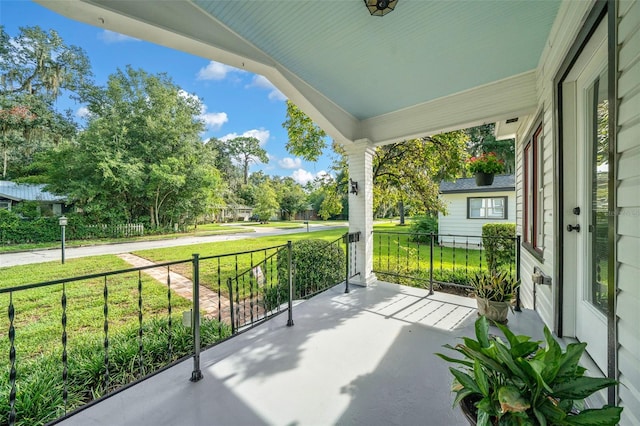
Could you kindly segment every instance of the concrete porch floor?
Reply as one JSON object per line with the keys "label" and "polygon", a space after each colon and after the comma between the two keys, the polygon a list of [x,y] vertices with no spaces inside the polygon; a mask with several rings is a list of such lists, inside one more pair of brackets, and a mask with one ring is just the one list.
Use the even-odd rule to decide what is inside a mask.
{"label": "concrete porch floor", "polygon": [[[314,425],[467,425],[458,408],[452,408],[451,379],[447,364],[432,354],[444,351],[442,344],[455,343],[458,337],[473,334],[473,323],[476,317],[475,300],[443,293],[430,296],[424,290],[381,282],[367,288],[353,287],[349,294],[345,294],[343,284],[294,307],[294,327],[286,327],[286,313],[202,353],[201,367],[204,378],[196,383],[191,383],[192,359],[184,362],[82,411],[60,423],[65,425]],[[515,332],[541,338],[542,324],[533,311],[510,313],[509,324]]]}

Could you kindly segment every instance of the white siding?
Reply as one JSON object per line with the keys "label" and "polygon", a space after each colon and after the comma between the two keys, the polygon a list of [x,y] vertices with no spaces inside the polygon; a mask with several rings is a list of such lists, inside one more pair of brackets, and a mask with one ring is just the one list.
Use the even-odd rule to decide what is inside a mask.
{"label": "white siding", "polygon": [[[443,194],[439,195],[447,207],[447,215],[439,214],[439,234],[474,236],[482,236],[482,226],[487,223],[516,223],[516,212],[515,191],[508,191],[506,192],[482,192]],[[467,198],[472,197],[502,197],[507,196],[507,219],[500,220],[496,219],[467,219]],[[453,238],[442,236],[440,241],[448,243],[453,242]]]}
{"label": "white siding", "polygon": [[617,301],[619,351],[618,352],[618,365],[620,376],[619,396],[624,409],[621,424],[640,425],[640,335],[637,330],[640,319],[640,287],[637,280],[640,275],[640,0],[628,0],[619,2],[619,23],[618,32],[619,54],[619,73],[618,90],[619,102],[617,151],[618,151],[617,173],[618,241],[617,249],[618,269],[618,284],[620,291]]}

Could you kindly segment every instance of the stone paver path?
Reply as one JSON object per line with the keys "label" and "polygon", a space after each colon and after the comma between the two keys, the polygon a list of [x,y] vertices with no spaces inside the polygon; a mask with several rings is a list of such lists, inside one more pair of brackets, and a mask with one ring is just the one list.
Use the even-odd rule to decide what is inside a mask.
{"label": "stone paver path", "polygon": [[[203,285],[199,286],[200,300],[200,308],[204,312],[206,317],[213,318],[218,318],[218,294]],[[191,280],[177,273],[170,271],[169,276],[172,290],[183,298],[193,301],[193,284]],[[124,253],[117,256],[135,267],[140,267],[154,265],[154,262],[145,259],[130,253]],[[144,269],[143,272],[163,284],[167,285],[167,272],[166,267]],[[223,320],[229,318],[230,306],[229,299],[223,296],[220,297],[221,317]]]}

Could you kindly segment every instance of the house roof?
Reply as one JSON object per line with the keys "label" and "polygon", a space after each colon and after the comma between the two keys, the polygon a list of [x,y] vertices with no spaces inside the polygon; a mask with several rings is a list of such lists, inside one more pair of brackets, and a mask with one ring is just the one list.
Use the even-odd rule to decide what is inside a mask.
{"label": "house roof", "polygon": [[32,201],[55,202],[62,202],[67,199],[63,196],[59,196],[44,190],[45,184],[25,184],[8,181],[0,181],[0,197],[13,200],[14,201]]}
{"label": "house roof", "polygon": [[227,1],[205,0],[161,1],[149,0],[127,1],[99,0],[35,0],[41,4],[73,19],[193,54],[263,75],[339,143],[357,143],[365,140],[380,145],[535,113],[537,104],[536,71],[550,34],[562,29],[552,28],[555,22],[573,3],[560,0],[482,1],[433,1],[399,0],[394,11],[383,17],[371,16],[362,1],[241,0]]}
{"label": "house roof", "polygon": [[500,192],[515,191],[515,175],[496,175],[494,178],[493,184],[489,186],[477,186],[474,178],[465,178],[459,179],[453,182],[442,181],[440,185],[440,193],[444,194],[451,193],[489,192]]}

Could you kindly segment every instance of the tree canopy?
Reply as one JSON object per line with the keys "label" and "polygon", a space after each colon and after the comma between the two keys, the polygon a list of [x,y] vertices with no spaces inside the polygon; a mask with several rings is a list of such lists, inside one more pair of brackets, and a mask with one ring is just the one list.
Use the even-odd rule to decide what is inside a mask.
{"label": "tree canopy", "polygon": [[287,99],[286,121],[281,124],[287,130],[288,136],[288,141],[286,145],[287,151],[308,161],[315,161],[319,158],[326,146],[326,133],[320,128],[303,112],[294,104]]}
{"label": "tree canopy", "polygon": [[89,112],[87,127],[79,136],[77,142],[69,143],[54,151],[52,161],[59,165],[50,171],[50,189],[59,193],[66,193],[89,215],[100,221],[149,221],[151,225],[162,226],[187,223],[222,201],[216,196],[223,184],[216,168],[213,152],[205,147],[199,136],[205,126],[198,117],[203,109],[198,98],[185,93],[164,74],[152,75],[129,67],[110,75],[106,87],[97,87],[89,92],[86,99]]}
{"label": "tree canopy", "polygon": [[36,174],[35,181],[42,172],[40,165],[33,168],[33,163],[38,163],[39,155],[62,140],[72,138],[76,132],[75,124],[71,118],[70,112],[62,114],[54,110],[53,103],[64,90],[75,96],[92,86],[92,74],[88,58],[80,47],[66,45],[54,30],[45,31],[38,27],[21,27],[18,35],[11,38],[0,25],[1,56],[0,65],[0,148],[2,152],[2,179],[24,179]]}

